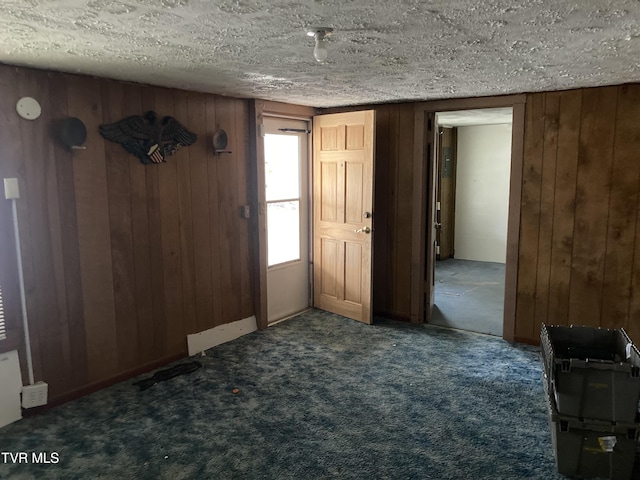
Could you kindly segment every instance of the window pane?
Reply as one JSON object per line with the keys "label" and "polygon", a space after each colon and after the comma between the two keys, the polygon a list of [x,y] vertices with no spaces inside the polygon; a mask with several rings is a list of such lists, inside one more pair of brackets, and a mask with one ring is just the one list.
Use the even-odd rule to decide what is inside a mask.
{"label": "window pane", "polygon": [[268,203],[267,208],[268,255],[268,267],[282,263],[300,259],[300,247],[299,226],[300,222],[299,201],[291,201],[289,202],[282,202]]}
{"label": "window pane", "polygon": [[269,201],[299,198],[299,140],[298,136],[288,135],[266,134],[264,139],[265,163],[266,200]]}

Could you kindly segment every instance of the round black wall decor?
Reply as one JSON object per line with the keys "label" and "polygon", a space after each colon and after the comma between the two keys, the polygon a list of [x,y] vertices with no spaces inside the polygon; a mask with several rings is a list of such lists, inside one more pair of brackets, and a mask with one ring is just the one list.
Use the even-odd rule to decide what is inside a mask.
{"label": "round black wall decor", "polygon": [[83,122],[79,119],[75,117],[70,117],[60,121],[58,125],[58,137],[62,144],[71,149],[80,147],[85,143],[87,136],[87,130]]}

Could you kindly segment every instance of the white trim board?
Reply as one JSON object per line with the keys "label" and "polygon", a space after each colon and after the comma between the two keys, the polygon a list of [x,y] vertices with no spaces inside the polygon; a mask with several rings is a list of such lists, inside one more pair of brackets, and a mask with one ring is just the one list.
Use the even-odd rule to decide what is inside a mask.
{"label": "white trim board", "polygon": [[22,413],[20,400],[20,396],[22,389],[22,380],[19,361],[18,352],[15,350],[0,354],[0,384],[3,388],[0,392],[0,427],[5,426],[22,418]]}
{"label": "white trim board", "polygon": [[230,323],[221,325],[205,331],[187,336],[188,352],[189,356],[195,355],[215,346],[225,343],[257,330],[257,324],[255,315],[247,318]]}

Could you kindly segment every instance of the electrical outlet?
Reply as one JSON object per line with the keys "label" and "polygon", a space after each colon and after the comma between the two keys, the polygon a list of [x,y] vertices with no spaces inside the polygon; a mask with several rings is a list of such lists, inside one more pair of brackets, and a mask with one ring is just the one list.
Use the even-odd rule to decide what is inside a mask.
{"label": "electrical outlet", "polygon": [[22,386],[22,408],[29,408],[46,405],[47,404],[48,388],[48,384],[44,382],[38,382],[33,385]]}
{"label": "electrical outlet", "polygon": [[20,198],[19,191],[18,178],[4,178],[4,182],[5,198],[8,199],[16,199]]}

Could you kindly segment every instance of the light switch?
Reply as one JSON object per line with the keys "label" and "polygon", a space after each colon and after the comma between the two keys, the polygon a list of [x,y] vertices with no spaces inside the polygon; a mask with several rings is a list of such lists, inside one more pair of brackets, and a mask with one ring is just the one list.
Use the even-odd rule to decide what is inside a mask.
{"label": "light switch", "polygon": [[4,178],[4,183],[5,199],[16,199],[20,198],[19,192],[18,179],[16,178]]}

